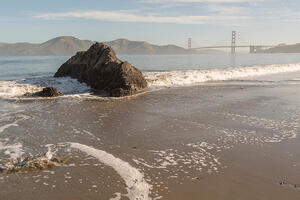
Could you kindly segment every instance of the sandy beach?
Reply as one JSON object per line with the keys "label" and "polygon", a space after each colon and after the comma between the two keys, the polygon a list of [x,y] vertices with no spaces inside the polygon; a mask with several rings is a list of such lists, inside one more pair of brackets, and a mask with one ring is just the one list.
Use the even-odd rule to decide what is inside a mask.
{"label": "sandy beach", "polygon": [[[128,199],[128,195],[137,196],[149,195],[149,199],[191,200],[206,199],[252,199],[300,199],[300,158],[299,142],[300,118],[299,110],[300,98],[297,92],[300,88],[299,80],[300,74],[289,74],[240,80],[207,83],[197,86],[172,88],[155,91],[134,97],[120,100],[78,99],[63,99],[40,101],[25,101],[16,102],[17,106],[21,107],[19,115],[26,115],[26,119],[18,121],[18,126],[11,126],[2,133],[8,137],[14,137],[17,132],[17,137],[23,141],[23,145],[33,147],[25,151],[34,153],[47,151],[46,144],[52,144],[52,149],[62,155],[68,155],[69,158],[65,164],[51,170],[5,175],[0,177],[0,199],[12,200],[19,199],[62,199]],[[129,182],[135,180],[141,187]],[[72,147],[70,143],[82,145]],[[125,167],[118,171],[118,166]]]}

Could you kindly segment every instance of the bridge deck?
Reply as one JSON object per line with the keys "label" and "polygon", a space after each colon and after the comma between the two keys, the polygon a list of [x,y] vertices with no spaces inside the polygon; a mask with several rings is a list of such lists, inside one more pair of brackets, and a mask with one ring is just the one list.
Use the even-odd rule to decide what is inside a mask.
{"label": "bridge deck", "polygon": [[[235,48],[248,48],[252,47],[261,48],[270,48],[275,46],[273,45],[237,45],[239,46],[235,46]],[[205,49],[220,48],[232,48],[232,46],[205,46],[207,47],[203,47],[191,48],[192,49]]]}

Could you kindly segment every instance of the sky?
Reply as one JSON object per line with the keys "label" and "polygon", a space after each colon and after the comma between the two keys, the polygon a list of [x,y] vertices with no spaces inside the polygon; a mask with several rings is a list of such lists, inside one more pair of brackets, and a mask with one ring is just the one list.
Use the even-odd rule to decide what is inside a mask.
{"label": "sky", "polygon": [[126,38],[130,40],[147,41],[154,44],[175,44],[180,46],[187,47],[187,39],[191,37],[193,47],[216,45],[230,45],[231,39],[231,31],[237,31],[237,45],[261,44],[268,45],[273,45],[281,43],[300,43],[300,0],[294,0],[47,0],[0,0],[0,42],[32,42],[36,43],[43,42],[58,36],[72,36],[82,39],[87,39],[95,41],[109,41],[120,38]]}

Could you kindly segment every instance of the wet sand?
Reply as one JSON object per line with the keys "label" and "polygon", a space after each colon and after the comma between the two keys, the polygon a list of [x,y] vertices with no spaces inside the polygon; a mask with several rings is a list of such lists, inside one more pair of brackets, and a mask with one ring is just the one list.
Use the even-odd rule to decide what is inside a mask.
{"label": "wet sand", "polygon": [[[65,99],[44,101],[10,102],[21,107],[19,113],[28,116],[25,120],[18,121],[18,125],[5,129],[1,135],[22,142],[25,154],[35,154],[47,151],[44,145],[51,144],[55,145],[61,155],[71,155],[66,164],[48,171],[5,175],[0,177],[0,199],[10,200],[21,199],[60,199],[64,200],[89,199],[109,199],[128,192],[125,181],[113,167],[103,164],[100,160],[77,149],[67,147],[66,142],[74,142],[90,146],[98,150],[102,150],[128,163],[143,174],[147,183],[152,187],[149,196],[153,199],[188,200],[208,199],[212,200],[225,199],[252,199],[300,199],[300,141],[298,137],[300,130],[300,81],[281,81],[271,82],[263,80],[232,81],[206,84],[190,87],[172,88],[151,92],[129,99],[106,101],[93,100]],[[120,199],[128,199],[125,195]]]}

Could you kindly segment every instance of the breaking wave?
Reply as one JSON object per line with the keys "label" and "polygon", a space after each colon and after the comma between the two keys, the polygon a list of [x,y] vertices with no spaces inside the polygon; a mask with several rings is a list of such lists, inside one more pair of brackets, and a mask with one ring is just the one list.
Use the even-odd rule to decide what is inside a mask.
{"label": "breaking wave", "polygon": [[23,96],[27,93],[34,93],[42,90],[43,87],[51,86],[57,88],[58,90],[66,95],[75,95],[82,94],[82,95],[91,93],[91,88],[84,83],[81,83],[74,79],[68,77],[64,78],[44,77],[40,78],[33,78],[25,79],[17,81],[0,81],[0,98],[5,98],[3,99],[12,98],[19,98]]}
{"label": "breaking wave", "polygon": [[[152,89],[168,87],[187,86],[191,86],[210,81],[221,81],[251,77],[265,75],[269,75],[288,72],[300,71],[300,62],[295,64],[284,64],[260,66],[237,67],[221,68],[202,70],[185,70],[150,72],[143,72],[148,84],[150,90]],[[64,97],[93,98],[92,91],[88,85],[79,82],[75,79],[69,78],[40,77],[42,78],[32,78],[15,81],[0,81],[0,98],[21,98],[24,94],[37,92],[42,90],[43,87],[50,86],[54,87],[65,94]]]}
{"label": "breaking wave", "polygon": [[300,63],[296,64],[284,64],[260,66],[238,67],[223,68],[204,70],[182,70],[174,71],[152,72],[144,72],[144,75],[147,80],[148,84],[150,88],[166,87],[179,86],[190,86],[199,84],[204,82],[211,81],[221,81],[235,79],[244,78],[254,76],[268,75],[287,72],[300,71]]}

